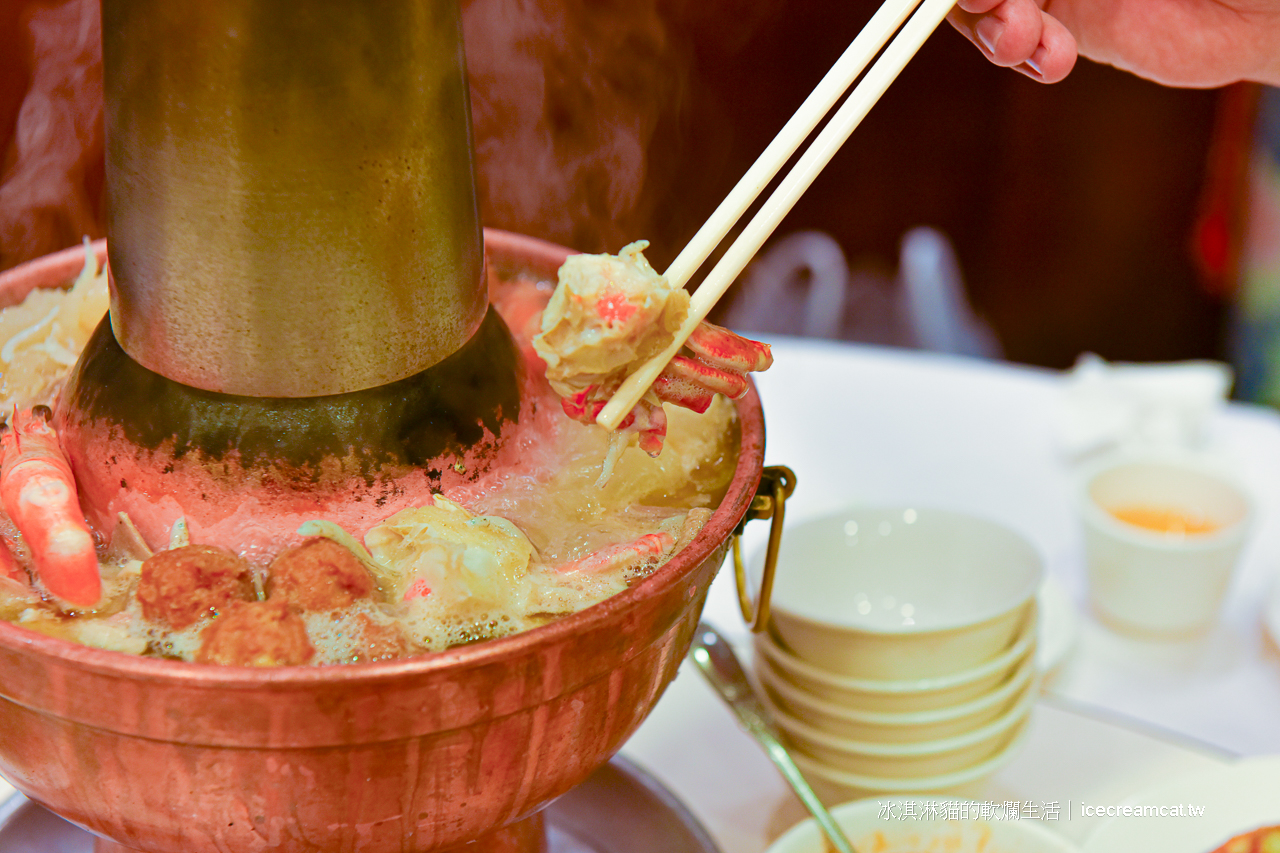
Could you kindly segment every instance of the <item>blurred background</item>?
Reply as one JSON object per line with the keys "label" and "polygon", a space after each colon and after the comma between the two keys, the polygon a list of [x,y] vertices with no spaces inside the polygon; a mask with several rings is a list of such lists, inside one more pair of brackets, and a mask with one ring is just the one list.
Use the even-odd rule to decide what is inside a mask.
{"label": "blurred background", "polygon": [[[1269,321],[1279,218],[1269,214],[1275,173],[1268,149],[1271,93],[1246,85],[1204,91],[1167,89],[1082,59],[1066,82],[1047,87],[992,65],[946,24],[922,50],[779,229],[774,244],[798,232],[816,232],[799,253],[743,277],[722,317],[761,328],[893,343],[923,343],[901,263],[904,235],[927,225],[936,269],[958,290],[946,311],[972,334],[957,348],[1035,365],[1066,368],[1084,351],[1115,360],[1231,359],[1238,365],[1238,395],[1280,400],[1269,388]],[[714,0],[462,0],[484,223],[550,239],[583,251],[616,251],[632,239],[650,239],[649,257],[660,270],[670,261],[857,33],[876,6],[867,0],[794,0],[748,4]],[[0,270],[103,233],[100,27],[96,0],[5,0],[0,3]],[[805,321],[805,305],[827,308],[818,329]],[[795,308],[759,311],[760,303]]]}

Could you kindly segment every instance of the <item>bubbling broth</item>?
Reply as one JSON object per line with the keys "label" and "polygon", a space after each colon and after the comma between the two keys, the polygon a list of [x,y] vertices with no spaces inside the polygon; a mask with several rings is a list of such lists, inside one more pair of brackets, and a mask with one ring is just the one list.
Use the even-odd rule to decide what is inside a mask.
{"label": "bubbling broth", "polygon": [[[302,525],[301,541],[263,561],[195,541],[177,524],[167,549],[152,553],[126,517],[96,549],[102,593],[95,607],[71,607],[39,576],[33,547],[7,512],[0,520],[7,560],[0,573],[0,616],[32,630],[115,651],[206,663],[254,665],[333,664],[398,658],[513,634],[577,612],[627,588],[661,566],[694,538],[723,496],[735,467],[739,430],[733,404],[718,396],[702,414],[667,405],[665,447],[656,458],[631,445],[618,454],[616,438],[567,417],[531,344],[553,284],[514,273],[490,279],[490,297],[525,355],[524,403],[505,461],[475,481],[390,515],[358,539],[322,517]],[[23,388],[7,381],[2,390],[10,407],[49,403],[70,366],[105,305],[105,275],[85,273],[71,292],[35,294],[40,307],[6,309],[0,327],[9,334],[2,358],[6,376],[39,375],[39,387]],[[612,466],[607,479],[600,476],[606,453]],[[90,324],[74,312],[98,312]]]}

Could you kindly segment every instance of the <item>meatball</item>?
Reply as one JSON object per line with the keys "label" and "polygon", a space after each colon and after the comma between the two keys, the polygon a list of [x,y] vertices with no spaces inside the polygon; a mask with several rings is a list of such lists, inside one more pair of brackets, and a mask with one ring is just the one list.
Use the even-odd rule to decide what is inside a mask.
{"label": "meatball", "polygon": [[361,562],[346,548],[327,538],[314,537],[280,554],[269,566],[266,591],[269,599],[283,599],[302,612],[330,611],[346,607],[358,599],[370,597],[374,588],[373,578]]}
{"label": "meatball", "polygon": [[163,623],[176,630],[181,630],[210,615],[216,615],[234,601],[247,601],[255,598],[251,569],[247,562],[225,549],[201,545],[191,545],[157,553],[143,562],[137,593],[144,617]]}
{"label": "meatball", "polygon": [[237,666],[285,666],[306,664],[316,653],[309,639],[303,618],[284,601],[264,601],[237,604],[207,626],[202,633],[202,644],[196,656],[197,662]]}

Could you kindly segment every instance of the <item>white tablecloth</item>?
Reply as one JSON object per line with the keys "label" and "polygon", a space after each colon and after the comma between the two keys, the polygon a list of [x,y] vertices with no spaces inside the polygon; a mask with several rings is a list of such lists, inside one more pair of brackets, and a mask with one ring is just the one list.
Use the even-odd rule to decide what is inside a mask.
{"label": "white tablecloth", "polygon": [[[796,471],[799,485],[787,508],[789,521],[824,514],[851,503],[942,506],[983,514],[1021,531],[1042,550],[1048,572],[1067,589],[1081,613],[1081,630],[1074,651],[1050,683],[1048,703],[1130,719],[1143,726],[1240,755],[1280,752],[1280,654],[1261,626],[1263,610],[1280,558],[1280,414],[1231,403],[1212,425],[1211,450],[1228,460],[1257,501],[1257,523],[1240,565],[1218,629],[1196,641],[1158,642],[1124,638],[1099,625],[1087,611],[1081,537],[1074,509],[1076,483],[1072,465],[1060,452],[1054,439],[1064,376],[1050,371],[907,351],[777,338],[774,366],[757,379],[765,407],[768,436],[766,464],[786,464]],[[733,730],[730,715],[687,666],[626,751],[675,788],[728,851],[756,851],[797,813],[779,800],[781,787],[771,767],[745,735]],[[746,640],[726,569],[714,584],[705,617],[740,642]],[[1143,772],[1149,776],[1166,772],[1157,749]],[[759,547],[766,531],[758,521],[748,535],[748,548]],[[1081,797],[1102,789],[1121,796],[1098,777]],[[1041,726],[1058,725],[1051,706]],[[1088,768],[1075,768],[1073,779],[1088,777]]]}

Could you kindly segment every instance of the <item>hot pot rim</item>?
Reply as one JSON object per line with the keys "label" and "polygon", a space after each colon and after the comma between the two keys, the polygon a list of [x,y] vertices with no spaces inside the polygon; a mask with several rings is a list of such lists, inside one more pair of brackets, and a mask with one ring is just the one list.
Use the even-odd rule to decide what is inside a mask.
{"label": "hot pot rim", "polygon": [[[764,453],[764,415],[753,383],[746,394],[735,402],[741,425],[739,453],[728,491],[700,533],[677,555],[639,583],[595,605],[551,623],[519,633],[466,646],[394,660],[364,663],[270,668],[228,667],[150,658],[90,647],[68,640],[48,636],[0,619],[0,649],[51,657],[103,675],[128,670],[130,680],[203,686],[220,690],[307,689],[319,683],[372,684],[443,670],[459,671],[502,663],[522,657],[534,642],[554,643],[559,639],[591,630],[617,618],[618,611],[629,609],[650,595],[650,590],[673,583],[676,577],[693,570],[727,540],[745,515],[758,486]],[[0,273],[0,300],[24,277],[40,288],[71,281],[83,266],[84,247],[72,247]],[[506,249],[533,255],[535,267],[545,262],[549,277],[572,250],[526,235],[485,228],[486,248],[492,237]],[[91,246],[101,263],[106,254],[106,240],[95,241]]]}

